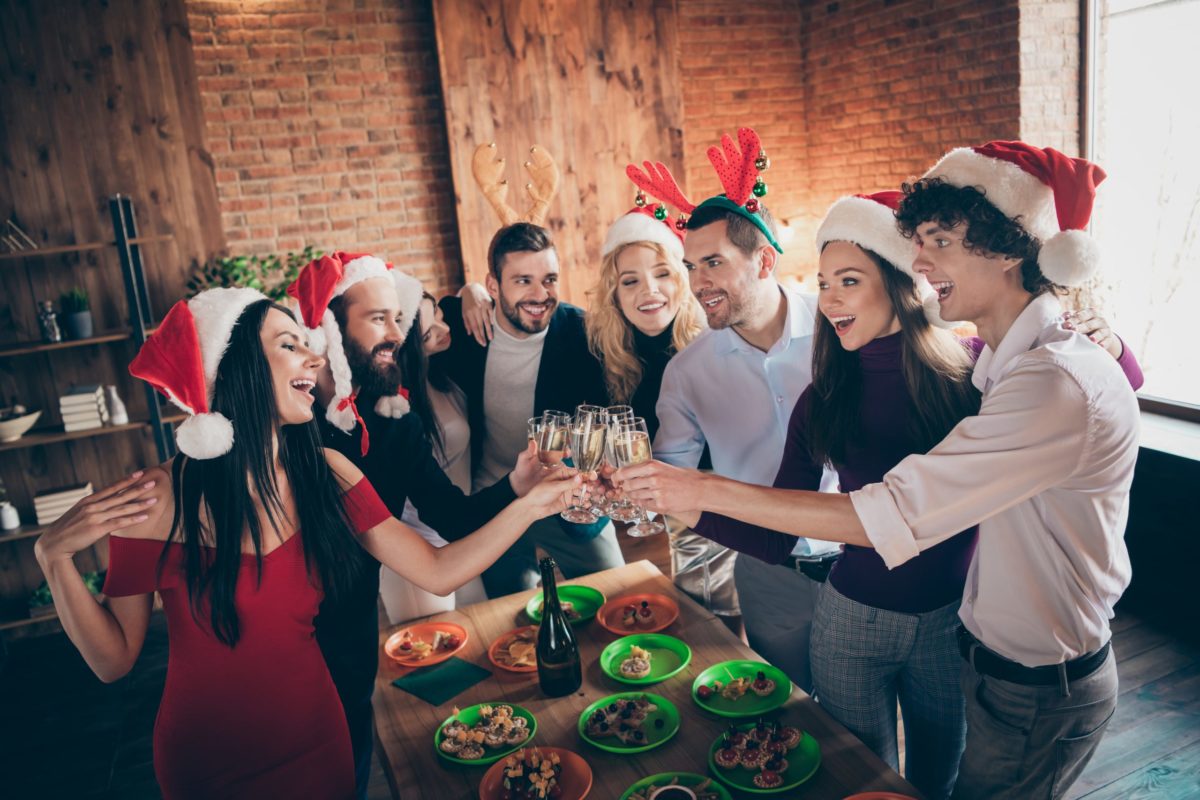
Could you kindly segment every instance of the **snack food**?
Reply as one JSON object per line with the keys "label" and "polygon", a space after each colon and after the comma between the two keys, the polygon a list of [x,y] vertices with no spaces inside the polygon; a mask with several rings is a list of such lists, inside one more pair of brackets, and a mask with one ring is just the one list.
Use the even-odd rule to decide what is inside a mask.
{"label": "snack food", "polygon": [[767,677],[763,671],[758,671],[756,677],[749,687],[757,696],[764,697],[771,695],[775,691],[776,685],[775,681]]}
{"label": "snack food", "polygon": [[[751,682],[748,678],[743,677],[739,677],[733,679],[720,690],[722,697],[735,702],[745,695],[750,686]],[[720,685],[718,680],[715,684]]]}
{"label": "snack food", "polygon": [[647,677],[651,670],[651,652],[635,645],[631,648],[629,656],[622,661],[619,667],[620,674],[624,677],[639,679]]}
{"label": "snack food", "polygon": [[637,624],[637,617],[638,607],[632,603],[624,607],[622,611],[621,623],[624,627],[631,628]]}
{"label": "snack food", "polygon": [[537,630],[534,626],[518,630],[505,644],[495,649],[494,656],[501,665],[515,668],[536,666],[536,646]]}
{"label": "snack food", "polygon": [[719,745],[711,754],[712,762],[719,768],[726,771],[741,769],[753,770],[756,774],[752,778],[754,786],[765,789],[777,788],[784,783],[784,774],[789,767],[789,761],[786,757],[787,743],[795,735],[797,745],[803,735],[798,729],[775,722],[769,723],[761,718],[752,726],[746,726],[744,731],[732,725],[722,738]]}
{"label": "snack food", "polygon": [[646,601],[643,600],[637,610],[637,626],[644,628],[649,628],[654,627],[657,621],[653,607]]}
{"label": "snack food", "polygon": [[462,638],[456,634],[440,631],[436,631],[432,642],[427,642],[414,636],[410,629],[402,632],[399,644],[395,647],[401,657],[416,660],[422,660],[437,652],[453,651],[462,645]]}
{"label": "snack food", "polygon": [[657,710],[657,706],[644,695],[639,697],[615,700],[608,705],[598,709],[588,718],[585,728],[587,735],[592,738],[617,737],[623,744],[638,746],[647,744],[646,736],[641,727],[650,713]]}
{"label": "snack food", "polygon": [[559,783],[562,771],[561,761],[557,753],[544,754],[535,748],[528,750],[523,749],[505,759],[501,795],[501,800],[514,800],[554,798],[561,796],[561,787]]}
{"label": "snack food", "polygon": [[[653,796],[655,800],[671,800],[670,793],[661,790],[675,786],[682,786],[677,776],[672,778],[670,782],[663,784],[651,784],[641,788],[629,795],[628,800],[649,800]],[[704,778],[701,782],[688,787],[690,794],[679,792],[679,797],[694,797],[698,800],[719,800],[720,796],[717,792],[711,791],[712,782],[711,778]]]}
{"label": "snack food", "polygon": [[442,739],[439,746],[442,751],[465,760],[474,760],[484,757],[485,748],[498,749],[520,744],[530,738],[526,720],[513,714],[513,708],[508,705],[484,705],[479,708],[480,720],[469,727],[458,719],[460,712],[458,708],[454,708],[454,718],[441,729]]}

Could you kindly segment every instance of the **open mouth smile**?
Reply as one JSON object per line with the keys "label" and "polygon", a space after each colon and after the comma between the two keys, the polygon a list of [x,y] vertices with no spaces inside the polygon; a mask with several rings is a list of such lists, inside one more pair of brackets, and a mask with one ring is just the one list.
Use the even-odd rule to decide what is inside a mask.
{"label": "open mouth smile", "polygon": [[310,404],[314,401],[315,381],[308,379],[294,379],[288,383],[292,389],[297,391],[304,395]]}
{"label": "open mouth smile", "polygon": [[851,329],[857,317],[853,315],[840,315],[838,316],[828,316],[827,318],[834,327],[836,332],[839,337],[843,336]]}
{"label": "open mouth smile", "polygon": [[951,293],[955,284],[951,281],[938,281],[936,282],[931,282],[930,284],[937,294],[939,302],[944,301]]}

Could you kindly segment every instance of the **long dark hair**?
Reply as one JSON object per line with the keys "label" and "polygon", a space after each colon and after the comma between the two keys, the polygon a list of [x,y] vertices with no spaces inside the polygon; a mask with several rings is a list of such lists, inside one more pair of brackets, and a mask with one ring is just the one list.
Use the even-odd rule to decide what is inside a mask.
{"label": "long dark hair", "polygon": [[[907,432],[916,445],[914,452],[925,452],[942,439],[963,418],[978,412],[981,397],[970,381],[971,361],[966,350],[950,332],[933,327],[925,316],[920,298],[910,277],[870,250],[860,248],[877,266],[900,326],[902,341],[901,357],[904,380],[913,407]],[[858,353],[842,348],[830,322],[822,317],[814,330],[811,404],[807,424],[808,444],[811,456],[816,462],[837,465],[845,462],[848,448],[859,437],[859,422],[862,411],[862,377]]]}
{"label": "long dark hair", "polygon": [[[249,530],[260,582],[262,577],[263,528],[257,511],[261,505],[270,526],[279,531],[287,521],[273,463],[273,442],[278,434],[279,457],[295,503],[298,530],[310,576],[316,574],[325,593],[335,598],[348,590],[357,577],[359,548],[342,504],[341,493],[325,459],[316,423],[280,426],[271,371],[260,340],[261,328],[269,310],[290,311],[265,299],[247,307],[235,325],[216,376],[212,409],[230,419],[234,430],[234,445],[227,455],[199,461],[179,454],[172,467],[175,508],[170,537],[182,545],[184,570],[193,617],[200,623],[206,605],[212,632],[219,641],[233,648],[241,636],[235,593],[243,557],[241,548],[244,531]],[[162,570],[168,550],[165,546],[158,568]]]}
{"label": "long dark hair", "polygon": [[[457,387],[447,371],[446,366],[447,360],[442,358],[430,358],[426,356],[427,374],[427,383],[442,393],[450,393]],[[423,292],[422,299],[430,301],[435,309],[435,319],[438,305],[436,298],[428,292]],[[418,312],[413,324],[415,330],[420,331],[421,317],[418,305]],[[417,335],[422,341],[422,352],[423,350],[423,335]]]}
{"label": "long dark hair", "polygon": [[430,371],[428,358],[424,351],[424,346],[420,333],[421,315],[418,307],[411,327],[396,355],[397,362],[400,367],[411,410],[417,414],[422,423],[425,437],[441,458],[444,454],[444,440],[442,428],[436,417],[429,394],[428,385]]}

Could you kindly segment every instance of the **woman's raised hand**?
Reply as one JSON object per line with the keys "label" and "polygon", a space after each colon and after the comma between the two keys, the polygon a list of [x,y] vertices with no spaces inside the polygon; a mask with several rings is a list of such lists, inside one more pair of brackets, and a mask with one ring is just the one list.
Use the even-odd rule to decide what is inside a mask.
{"label": "woman's raised hand", "polygon": [[462,318],[465,329],[480,345],[486,347],[493,337],[492,322],[493,301],[485,288],[480,284],[472,282],[464,285],[460,290],[458,295],[462,301]]}
{"label": "woman's raised hand", "polygon": [[144,512],[158,501],[156,497],[145,497],[155,486],[154,480],[139,484],[144,472],[139,470],[128,477],[79,501],[38,538],[34,548],[39,561],[46,562],[68,559],[112,533],[145,521],[149,516]]}
{"label": "woman's raised hand", "polygon": [[541,479],[519,502],[526,502],[539,519],[559,513],[570,505],[573,493],[581,483],[581,479],[577,471],[561,466],[543,470]]}
{"label": "woman's raised hand", "polygon": [[520,453],[515,466],[510,475],[510,483],[515,494],[520,497],[528,493],[544,475],[545,469],[539,460],[536,442],[529,441],[525,450]]}

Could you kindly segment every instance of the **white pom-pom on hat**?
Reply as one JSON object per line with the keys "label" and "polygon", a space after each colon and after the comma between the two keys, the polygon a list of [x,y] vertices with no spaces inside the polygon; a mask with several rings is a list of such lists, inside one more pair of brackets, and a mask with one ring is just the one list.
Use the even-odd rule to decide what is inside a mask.
{"label": "white pom-pom on hat", "polygon": [[1061,286],[1075,286],[1083,284],[1094,276],[1099,270],[1101,258],[1100,248],[1095,240],[1085,232],[1077,230],[1066,230],[1055,234],[1043,243],[1037,260],[1042,273],[1047,279]]}
{"label": "white pom-pom on hat", "polygon": [[375,406],[375,413],[381,417],[394,419],[398,419],[410,412],[411,406],[409,400],[401,394],[384,397],[380,397]]}
{"label": "white pom-pom on hat", "polygon": [[194,414],[180,424],[176,431],[176,442],[181,452],[195,459],[211,459],[224,455],[232,449],[234,438],[234,433],[231,421],[219,412]]}

